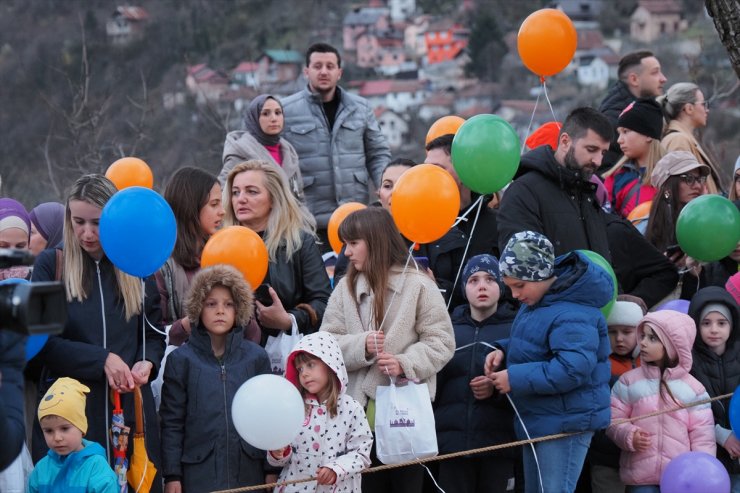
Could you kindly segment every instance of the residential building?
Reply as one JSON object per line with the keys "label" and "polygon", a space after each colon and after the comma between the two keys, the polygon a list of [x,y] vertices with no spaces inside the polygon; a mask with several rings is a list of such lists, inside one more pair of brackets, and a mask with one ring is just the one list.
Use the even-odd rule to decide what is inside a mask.
{"label": "residential building", "polygon": [[400,80],[386,79],[384,80],[370,80],[362,82],[357,91],[358,94],[368,100],[372,107],[382,107],[389,108],[396,112],[403,114],[410,108],[418,106],[424,102],[426,95],[423,85],[419,80]]}
{"label": "residential building", "polygon": [[381,106],[374,110],[375,116],[379,124],[381,131],[385,137],[392,151],[397,150],[402,147],[409,133],[409,124],[403,117],[396,112]]}
{"label": "residential building", "polygon": [[302,68],[306,62],[303,54],[294,50],[279,50],[271,49],[266,51],[256,59],[257,67],[256,76],[261,84],[269,84],[280,83],[295,80],[302,72]]}
{"label": "residential building", "polygon": [[650,43],[661,37],[678,33],[686,29],[689,25],[683,18],[683,8],[679,0],[639,0],[637,6],[630,17],[630,36],[633,40],[645,43]]}
{"label": "residential building", "polygon": [[142,39],[144,35],[145,25],[149,18],[149,14],[144,8],[136,6],[118,6],[106,23],[106,33],[112,44],[122,46],[134,41]]}
{"label": "residential building", "polygon": [[430,65],[453,60],[467,47],[470,31],[449,19],[445,19],[435,22],[430,25],[425,32],[426,56],[427,63]]}

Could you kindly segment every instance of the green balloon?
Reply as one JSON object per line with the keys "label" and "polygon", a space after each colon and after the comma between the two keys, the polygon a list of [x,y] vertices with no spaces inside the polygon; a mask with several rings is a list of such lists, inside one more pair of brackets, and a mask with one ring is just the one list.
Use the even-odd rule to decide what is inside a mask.
{"label": "green balloon", "polygon": [[584,249],[578,250],[578,251],[588,258],[591,262],[605,270],[606,272],[611,278],[613,282],[613,292],[612,299],[605,305],[600,310],[606,319],[612,311],[618,292],[618,284],[616,276],[610,263],[602,256],[596,252]]}
{"label": "green balloon", "polygon": [[471,117],[459,128],[452,143],[451,154],[453,166],[463,184],[473,191],[483,194],[496,193],[512,180],[519,165],[520,157],[520,140],[515,130],[504,120],[498,116],[490,114],[482,114]]}
{"label": "green balloon", "polygon": [[692,200],[686,204],[679,215],[676,226],[676,236],[681,249],[689,256],[700,261],[709,262],[719,260],[729,255],[736,247],[740,239],[740,210],[728,199],[719,195],[703,195]]}

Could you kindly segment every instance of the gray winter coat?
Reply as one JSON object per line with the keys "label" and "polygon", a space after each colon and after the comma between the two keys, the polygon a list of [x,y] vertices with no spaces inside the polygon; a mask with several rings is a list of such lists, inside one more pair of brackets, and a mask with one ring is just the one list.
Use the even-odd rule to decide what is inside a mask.
{"label": "gray winter coat", "polygon": [[390,149],[370,106],[365,99],[337,88],[340,98],[333,129],[329,129],[319,94],[310,92],[309,87],[282,100],[285,118],[284,136],[295,148],[299,157],[307,206],[316,219],[318,228],[325,229],[332,213],[340,204],[353,201],[367,203],[369,199],[368,180],[369,175],[378,186],[384,168],[390,160]]}
{"label": "gray winter coat", "polygon": [[282,137],[279,142],[282,159],[282,165],[278,165],[267,149],[261,144],[249,133],[245,131],[232,131],[227,134],[222,157],[223,166],[218,178],[222,188],[225,184],[229,173],[237,164],[250,160],[260,160],[275,163],[283,173],[283,177],[287,180],[290,189],[299,200],[303,202],[303,182],[299,165],[298,155],[292,145]]}

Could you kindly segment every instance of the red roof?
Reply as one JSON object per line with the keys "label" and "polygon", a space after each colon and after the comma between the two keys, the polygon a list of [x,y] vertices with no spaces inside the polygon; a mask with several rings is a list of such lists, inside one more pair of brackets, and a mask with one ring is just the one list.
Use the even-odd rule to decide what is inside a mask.
{"label": "red roof", "polygon": [[259,67],[258,63],[254,62],[245,61],[240,63],[233,71],[235,73],[246,73],[255,72]]}
{"label": "red roof", "polygon": [[142,21],[148,19],[149,15],[147,11],[141,7],[135,6],[118,6],[114,15],[118,14],[122,16],[128,20],[135,21]]}
{"label": "red roof", "polygon": [[360,88],[359,93],[362,97],[379,96],[391,93],[410,92],[415,92],[422,89],[422,84],[417,80],[404,80],[385,79],[381,80],[377,80],[365,81]]}
{"label": "red roof", "polygon": [[603,34],[597,30],[577,30],[577,48],[580,50],[588,50],[600,47],[602,47],[604,44]]}

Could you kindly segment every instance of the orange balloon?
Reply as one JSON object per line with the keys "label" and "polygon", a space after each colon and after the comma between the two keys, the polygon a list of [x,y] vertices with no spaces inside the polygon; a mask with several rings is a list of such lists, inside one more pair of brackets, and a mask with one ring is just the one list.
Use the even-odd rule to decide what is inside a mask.
{"label": "orange balloon", "polygon": [[391,213],[400,232],[407,238],[419,244],[429,243],[442,237],[453,225],[458,215],[460,207],[460,198],[458,188],[452,176],[445,170],[435,165],[429,164],[421,164],[410,169],[401,175],[396,184],[392,193],[391,204]]}
{"label": "orange balloon", "polygon": [[632,211],[628,214],[627,219],[631,221],[634,226],[636,226],[648,219],[650,212],[652,201],[647,201],[637,205]]}
{"label": "orange balloon", "polygon": [[451,115],[442,117],[435,121],[430,127],[427,134],[425,143],[427,144],[438,137],[448,134],[455,134],[459,128],[465,121],[462,117]]}
{"label": "orange balloon", "polygon": [[147,163],[138,158],[132,157],[124,157],[111,164],[104,175],[113,182],[119,191],[132,186],[139,186],[151,189],[153,185],[154,178],[151,170]]}
{"label": "orange balloon", "polygon": [[219,264],[228,264],[240,271],[253,289],[260,285],[264,279],[268,268],[268,254],[266,246],[258,234],[246,227],[240,226],[229,226],[218,231],[209,238],[203,250],[201,257],[201,268]]}
{"label": "orange balloon", "polygon": [[343,243],[339,237],[338,230],[341,224],[346,217],[353,212],[366,208],[366,205],[356,202],[350,202],[341,205],[333,212],[328,222],[327,231],[329,242],[334,252],[338,254],[340,253]]}
{"label": "orange balloon", "polygon": [[577,47],[577,35],[575,27],[569,17],[561,11],[547,8],[536,11],[528,16],[520,27],[517,40],[518,51],[523,63],[529,70],[542,77],[554,75],[562,70],[571,62]]}

